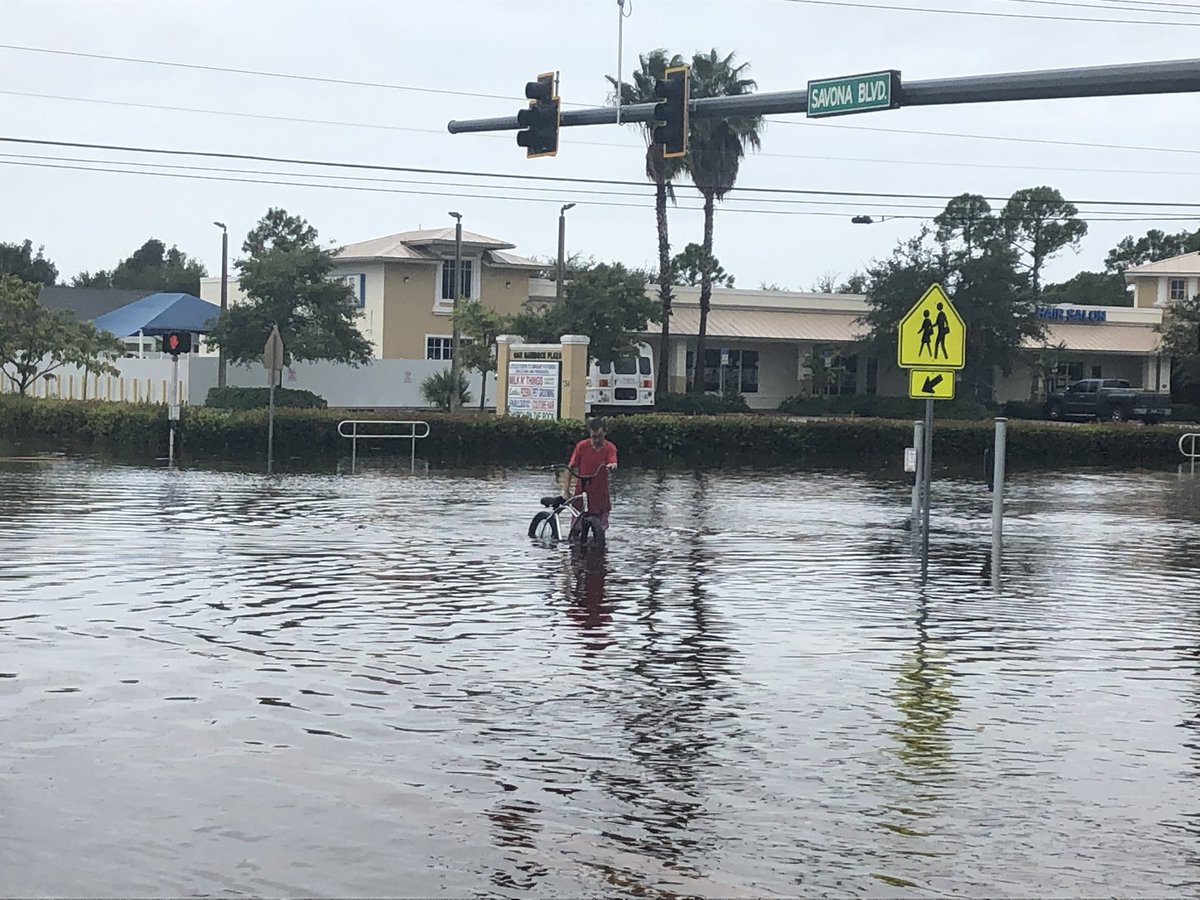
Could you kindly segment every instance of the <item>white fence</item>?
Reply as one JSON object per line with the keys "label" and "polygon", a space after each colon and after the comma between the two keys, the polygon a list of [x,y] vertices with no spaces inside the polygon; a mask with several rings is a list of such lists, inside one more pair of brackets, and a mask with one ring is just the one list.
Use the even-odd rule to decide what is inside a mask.
{"label": "white fence", "polygon": [[[297,363],[283,372],[282,387],[309,390],[324,398],[331,407],[429,409],[421,394],[421,385],[428,376],[450,369],[448,361],[383,359],[357,368],[329,363]],[[95,399],[128,402],[168,403],[172,378],[172,360],[168,354],[153,354],[143,358],[128,358],[115,361],[119,376],[89,375],[74,367],[61,367],[49,378],[37,380],[28,393],[32,396],[71,399]],[[202,406],[210,388],[217,384],[217,358],[183,355],[179,362],[179,402]],[[228,366],[227,384],[237,387],[264,387],[268,384],[266,371],[260,366]],[[480,373],[465,372],[470,391],[468,407],[479,408]],[[496,375],[489,373],[486,380],[485,408],[495,409]],[[16,386],[10,377],[0,374],[0,392],[16,393]]]}

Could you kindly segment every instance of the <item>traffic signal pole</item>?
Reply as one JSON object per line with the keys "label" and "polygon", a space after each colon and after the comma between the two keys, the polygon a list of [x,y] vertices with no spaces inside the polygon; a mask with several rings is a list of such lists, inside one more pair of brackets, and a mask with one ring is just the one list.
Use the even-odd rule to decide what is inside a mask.
{"label": "traffic signal pole", "polygon": [[[901,89],[901,106],[906,107],[1028,100],[1200,92],[1200,59],[1034,71],[935,79],[905,83]],[[704,118],[740,115],[770,115],[808,112],[807,89],[726,97],[693,99],[689,104],[689,115]],[[562,111],[559,120],[560,127],[614,124],[619,120],[616,106]],[[453,134],[516,130],[524,126],[513,116],[448,122],[448,131]],[[622,106],[619,116],[620,124],[643,123],[657,120],[655,102]]]}

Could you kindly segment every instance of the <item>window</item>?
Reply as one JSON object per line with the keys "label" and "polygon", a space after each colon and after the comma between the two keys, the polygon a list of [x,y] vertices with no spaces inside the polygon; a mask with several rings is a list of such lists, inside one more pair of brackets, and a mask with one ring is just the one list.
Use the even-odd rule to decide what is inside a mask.
{"label": "window", "polygon": [[1098,365],[1093,365],[1091,368],[1091,378],[1102,378],[1102,367]]}
{"label": "window", "polygon": [[[452,301],[454,297],[454,287],[453,272],[455,263],[454,259],[443,259],[440,298],[444,301]],[[461,299],[468,299],[472,298],[473,272],[474,261],[469,259],[461,259]]]}
{"label": "window", "polygon": [[[728,351],[728,362],[722,366],[722,349],[705,349],[704,388],[706,392],[719,393],[723,391],[738,391],[742,393],[757,393],[759,389],[759,351],[740,350],[732,349]],[[695,364],[695,353],[689,349],[687,356],[688,381],[691,380]]]}
{"label": "window", "polygon": [[615,374],[620,375],[633,375],[637,374],[637,359],[633,357],[619,357],[615,362]]}
{"label": "window", "polygon": [[611,361],[605,360],[598,363],[599,374],[604,375],[609,375],[612,371],[612,365]]}
{"label": "window", "polygon": [[344,285],[350,290],[353,302],[356,306],[361,308],[365,306],[365,296],[366,276],[364,272],[359,274],[339,275],[331,276],[330,280]]}
{"label": "window", "polygon": [[652,374],[652,363],[650,358],[645,356],[639,356],[639,371],[641,375],[648,376]]}
{"label": "window", "polygon": [[[437,335],[426,335],[426,359],[433,360],[444,360],[449,361],[453,359],[453,336]],[[460,335],[460,345],[473,344],[473,339]]]}
{"label": "window", "polygon": [[1169,296],[1171,301],[1181,301],[1186,299],[1186,280],[1182,279],[1171,279],[1169,283]]}

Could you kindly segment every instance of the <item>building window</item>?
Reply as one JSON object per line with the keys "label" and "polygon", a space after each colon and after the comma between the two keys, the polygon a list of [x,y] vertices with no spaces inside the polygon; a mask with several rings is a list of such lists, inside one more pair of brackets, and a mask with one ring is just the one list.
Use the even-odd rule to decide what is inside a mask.
{"label": "building window", "polygon": [[343,285],[350,291],[353,304],[360,308],[365,307],[365,297],[366,277],[365,273],[331,276],[330,280]]}
{"label": "building window", "polygon": [[1169,296],[1171,301],[1182,301],[1186,299],[1186,280],[1182,279],[1171,279],[1169,283]]}
{"label": "building window", "polygon": [[[426,335],[426,359],[451,361],[453,357],[453,336],[435,335]],[[460,335],[460,346],[472,343],[473,339]]]}
{"label": "building window", "polygon": [[[443,260],[441,284],[441,301],[454,301],[454,288],[453,271],[456,262],[452,259]],[[473,260],[467,259],[461,259],[461,299],[468,299],[472,298],[473,270]]]}
{"label": "building window", "polygon": [[[759,351],[731,349],[727,350],[715,349],[705,349],[704,388],[705,392],[718,393],[724,392],[759,393]],[[690,350],[687,354],[687,378],[690,383],[693,376],[695,364],[695,352]],[[723,353],[727,355],[724,364],[722,358]]]}

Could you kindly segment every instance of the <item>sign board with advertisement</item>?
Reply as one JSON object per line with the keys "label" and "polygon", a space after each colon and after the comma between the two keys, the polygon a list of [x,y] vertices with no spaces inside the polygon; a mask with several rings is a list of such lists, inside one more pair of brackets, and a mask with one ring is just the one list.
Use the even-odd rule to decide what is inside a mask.
{"label": "sign board with advertisement", "polygon": [[560,392],[561,362],[557,360],[536,361],[532,360],[513,359],[508,365],[506,390],[508,415],[554,420],[560,417]]}

